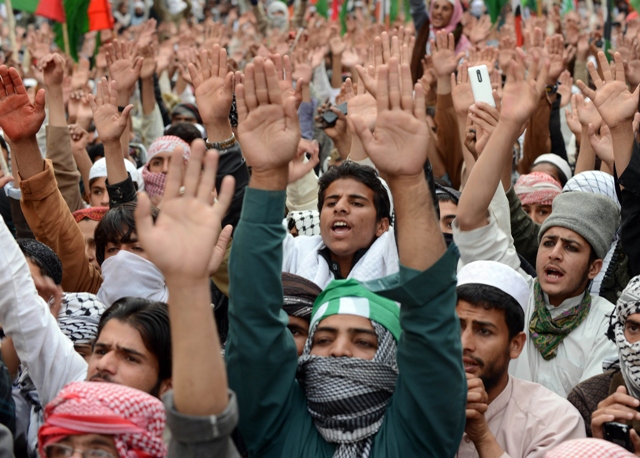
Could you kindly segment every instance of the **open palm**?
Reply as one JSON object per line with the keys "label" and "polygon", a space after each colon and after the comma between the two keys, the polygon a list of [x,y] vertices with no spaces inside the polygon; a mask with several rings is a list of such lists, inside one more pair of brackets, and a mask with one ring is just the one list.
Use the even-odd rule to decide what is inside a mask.
{"label": "open palm", "polygon": [[455,40],[453,34],[440,30],[436,34],[436,41],[431,40],[432,59],[433,67],[438,77],[447,77],[457,69],[458,61],[462,58],[463,53],[456,55],[455,50]]}
{"label": "open palm", "polygon": [[204,124],[218,120],[224,120],[228,118],[233,99],[233,73],[228,71],[228,62],[226,50],[222,49],[216,43],[210,53],[202,50],[199,56],[200,64],[199,68],[190,62],[188,68],[195,90],[196,101]]}
{"label": "open palm", "polygon": [[87,96],[93,115],[94,124],[103,143],[111,141],[119,141],[127,125],[129,113],[132,109],[132,105],[127,106],[121,114],[117,106],[117,94],[116,81],[107,82],[105,77],[97,84],[96,97],[91,94]]}
{"label": "open palm", "polygon": [[8,68],[3,65],[0,68],[0,76],[2,80],[0,83],[0,126],[8,138],[12,141],[16,142],[36,135],[40,128],[45,118],[45,91],[40,89],[35,98],[35,103],[31,103],[21,78],[15,68]]}

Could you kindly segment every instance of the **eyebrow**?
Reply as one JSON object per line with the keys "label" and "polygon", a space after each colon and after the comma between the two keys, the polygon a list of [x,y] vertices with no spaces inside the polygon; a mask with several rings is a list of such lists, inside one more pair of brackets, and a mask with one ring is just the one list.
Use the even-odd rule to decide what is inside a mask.
{"label": "eyebrow", "polygon": [[[147,360],[148,359],[146,355],[133,349],[116,345],[116,347],[117,351],[135,356],[136,356],[145,360]],[[111,345],[103,343],[98,342],[95,344],[95,348],[107,349],[111,349],[112,347]]]}
{"label": "eyebrow", "polygon": [[631,324],[640,327],[640,322],[637,321],[632,319],[627,318],[625,322],[625,324]]}
{"label": "eyebrow", "polygon": [[[486,327],[490,327],[498,330],[498,326],[493,323],[489,322],[481,321],[472,319],[470,322],[473,325],[477,325]],[[467,323],[467,320],[463,318],[459,318],[461,322]]]}
{"label": "eyebrow", "polygon": [[[377,338],[377,335],[375,331],[363,328],[349,328],[347,331],[351,334],[357,334],[362,333],[374,336]],[[324,331],[326,332],[330,332],[335,334],[338,333],[338,329],[331,327],[324,326],[322,327],[317,327],[316,332]]]}
{"label": "eyebrow", "polygon": [[558,239],[562,240],[563,242],[568,243],[574,244],[579,246],[583,246],[582,245],[579,241],[572,239],[557,236],[553,235],[548,235],[543,237],[543,240],[550,240],[555,241]]}
{"label": "eyebrow", "polygon": [[449,214],[451,215],[446,215],[441,217],[441,219],[445,220],[450,219],[455,219],[457,215],[453,214]]}
{"label": "eyebrow", "polygon": [[[359,199],[367,201],[370,200],[366,197],[361,195],[355,194],[351,194],[347,196],[352,199]],[[325,200],[334,199],[338,199],[342,196],[335,194],[333,195],[327,196]]]}

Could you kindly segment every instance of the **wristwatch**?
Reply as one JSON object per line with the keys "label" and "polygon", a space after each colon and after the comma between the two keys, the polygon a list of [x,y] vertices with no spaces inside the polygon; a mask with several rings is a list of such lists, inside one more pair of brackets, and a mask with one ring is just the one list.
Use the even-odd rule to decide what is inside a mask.
{"label": "wristwatch", "polygon": [[219,151],[228,149],[236,143],[235,133],[232,133],[232,136],[229,138],[220,142],[209,142],[208,137],[205,141],[206,149],[215,149]]}
{"label": "wristwatch", "polygon": [[546,88],[546,92],[548,95],[552,95],[557,93],[558,88],[558,84],[556,84],[552,86],[547,85]]}

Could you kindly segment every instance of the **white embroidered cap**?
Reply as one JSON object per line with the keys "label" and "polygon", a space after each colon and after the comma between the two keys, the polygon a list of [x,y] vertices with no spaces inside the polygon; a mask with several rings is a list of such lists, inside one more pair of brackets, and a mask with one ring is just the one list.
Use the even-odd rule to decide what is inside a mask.
{"label": "white embroidered cap", "polygon": [[502,291],[515,299],[522,308],[526,316],[530,291],[529,285],[526,280],[517,271],[506,265],[495,261],[475,261],[464,266],[457,274],[457,286],[469,284],[481,284],[494,287]]}

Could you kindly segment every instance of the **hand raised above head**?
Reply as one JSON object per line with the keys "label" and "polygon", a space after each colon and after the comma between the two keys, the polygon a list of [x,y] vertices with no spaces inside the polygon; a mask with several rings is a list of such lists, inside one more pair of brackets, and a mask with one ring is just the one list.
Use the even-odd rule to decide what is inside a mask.
{"label": "hand raised above head", "polygon": [[117,103],[118,90],[116,81],[107,82],[106,78],[103,79],[97,83],[96,96],[89,94],[87,98],[92,111],[95,125],[101,140],[105,144],[109,142],[119,142],[122,135],[128,123],[129,114],[134,105],[127,105],[120,114]]}
{"label": "hand raised above head", "polygon": [[34,104],[29,99],[25,86],[16,69],[12,67],[8,68],[2,64],[0,68],[0,126],[9,140],[15,142],[34,137],[39,130],[45,118],[45,91],[41,89],[36,95]]}

